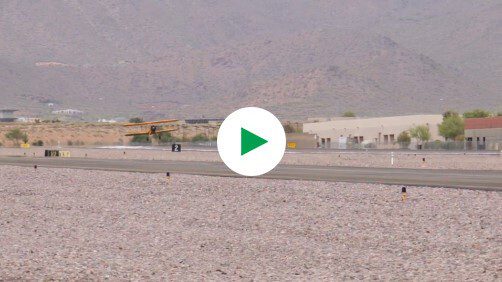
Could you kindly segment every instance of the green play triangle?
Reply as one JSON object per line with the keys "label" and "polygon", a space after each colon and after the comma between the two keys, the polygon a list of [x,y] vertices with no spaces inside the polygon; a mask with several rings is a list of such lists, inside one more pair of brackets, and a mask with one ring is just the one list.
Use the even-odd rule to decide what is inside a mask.
{"label": "green play triangle", "polygon": [[267,143],[268,141],[253,133],[243,128],[241,128],[241,156]]}

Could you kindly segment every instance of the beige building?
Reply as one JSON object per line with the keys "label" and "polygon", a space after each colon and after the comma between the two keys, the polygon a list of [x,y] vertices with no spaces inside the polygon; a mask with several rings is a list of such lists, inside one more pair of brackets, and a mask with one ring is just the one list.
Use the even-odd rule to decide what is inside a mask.
{"label": "beige building", "polygon": [[480,150],[497,150],[497,151],[502,149],[502,117],[491,117],[487,118],[471,118],[465,119],[465,132],[466,148],[471,150],[475,149]]}
{"label": "beige building", "polygon": [[431,140],[443,140],[438,131],[438,126],[442,121],[442,115],[409,115],[405,116],[382,117],[372,118],[357,118],[334,120],[306,123],[303,125],[304,133],[316,134],[319,147],[330,148],[345,148],[345,144],[374,144],[385,148],[385,145],[393,146],[396,141],[397,143],[397,138],[400,133],[418,125],[427,125],[431,133]]}

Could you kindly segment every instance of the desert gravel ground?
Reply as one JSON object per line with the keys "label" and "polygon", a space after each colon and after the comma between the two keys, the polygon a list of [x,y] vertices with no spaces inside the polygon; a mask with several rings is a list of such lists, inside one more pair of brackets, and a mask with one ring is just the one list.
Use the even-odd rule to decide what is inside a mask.
{"label": "desert gravel ground", "polygon": [[500,281],[502,274],[502,193],[408,186],[408,202],[401,202],[400,187],[381,185],[252,179],[173,175],[169,181],[162,174],[149,174],[42,168],[38,170],[0,165],[0,280],[86,280],[131,280],[334,280],[374,279],[395,280],[462,280]]}
{"label": "desert gravel ground", "polygon": [[[394,164],[391,164],[391,159],[390,152],[386,151],[379,151],[357,152],[351,151],[345,152],[325,151],[321,153],[302,152],[294,151],[285,154],[281,163],[295,165],[347,166],[364,167],[385,167],[408,168],[447,169],[486,170],[502,170],[502,154],[484,155],[476,155],[459,153],[457,154],[439,154],[436,152],[421,152],[415,151],[395,152]],[[114,159],[178,160],[183,161],[196,161],[221,162],[219,155],[216,151],[201,150],[197,151],[191,151],[185,150],[180,153],[174,153],[168,150],[128,149],[109,149],[75,148],[70,147],[61,149],[70,151],[72,157],[80,157]],[[44,148],[18,149],[20,148],[0,148],[0,155],[5,156],[43,156]]]}

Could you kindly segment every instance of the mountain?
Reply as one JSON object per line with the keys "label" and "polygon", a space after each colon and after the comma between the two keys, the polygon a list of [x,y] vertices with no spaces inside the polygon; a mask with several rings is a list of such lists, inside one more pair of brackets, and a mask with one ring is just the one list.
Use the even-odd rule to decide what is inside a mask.
{"label": "mountain", "polygon": [[0,2],[0,107],[16,107],[28,112],[43,114],[49,111],[47,104],[52,103],[57,108],[75,108],[86,111],[86,118],[141,115],[147,118],[216,116],[223,117],[237,108],[251,105],[267,108],[284,118],[302,118],[310,116],[333,116],[349,109],[366,116],[417,113],[438,113],[450,108],[460,110],[477,107],[495,109],[502,107],[501,80],[501,23],[502,3],[498,1],[410,1],[400,0],[366,1],[361,0],[347,1],[218,1],[214,0],[182,1],[158,1],[108,0],[98,2],[73,0],[65,1],[7,1]]}

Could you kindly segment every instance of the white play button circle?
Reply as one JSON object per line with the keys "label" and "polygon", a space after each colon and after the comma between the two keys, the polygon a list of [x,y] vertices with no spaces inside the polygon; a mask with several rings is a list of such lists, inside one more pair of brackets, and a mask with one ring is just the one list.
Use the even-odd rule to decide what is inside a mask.
{"label": "white play button circle", "polygon": [[281,160],[284,154],[286,143],[286,136],[282,125],[278,119],[271,113],[263,109],[255,107],[248,107],[239,109],[228,116],[224,121],[219,129],[217,143],[219,155],[223,161],[232,171],[245,176],[258,176],[266,173],[273,169]]}

